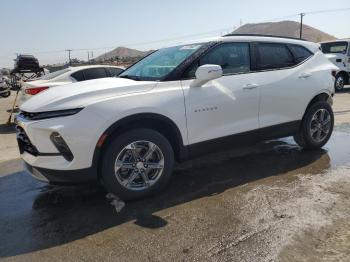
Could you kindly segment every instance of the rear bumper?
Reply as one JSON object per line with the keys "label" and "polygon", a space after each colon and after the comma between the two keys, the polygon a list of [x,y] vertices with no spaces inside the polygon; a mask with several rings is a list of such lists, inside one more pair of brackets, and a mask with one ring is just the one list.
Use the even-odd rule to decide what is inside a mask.
{"label": "rear bumper", "polygon": [[97,171],[93,168],[80,169],[76,170],[55,170],[37,167],[35,167],[23,161],[24,165],[24,170],[36,179],[46,183],[55,184],[73,184],[92,183],[98,181]]}

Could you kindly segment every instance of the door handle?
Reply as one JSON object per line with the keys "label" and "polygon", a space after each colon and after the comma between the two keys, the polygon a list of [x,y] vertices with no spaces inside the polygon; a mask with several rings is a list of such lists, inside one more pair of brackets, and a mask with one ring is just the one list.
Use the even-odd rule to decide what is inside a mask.
{"label": "door handle", "polygon": [[248,84],[247,84],[243,86],[243,90],[250,90],[254,89],[258,87],[258,84],[250,83]]}
{"label": "door handle", "polygon": [[310,73],[303,73],[299,75],[299,78],[304,79],[311,77],[312,74]]}

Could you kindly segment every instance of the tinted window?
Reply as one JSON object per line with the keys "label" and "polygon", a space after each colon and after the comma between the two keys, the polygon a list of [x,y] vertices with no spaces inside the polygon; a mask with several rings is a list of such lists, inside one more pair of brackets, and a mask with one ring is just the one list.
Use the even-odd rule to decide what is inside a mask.
{"label": "tinted window", "polygon": [[257,46],[258,53],[257,56],[257,66],[259,70],[276,69],[283,68],[292,66],[295,64],[294,61],[293,57],[287,46],[283,44],[267,43],[259,43]]}
{"label": "tinted window", "polygon": [[45,75],[38,79],[45,80],[50,80],[59,76],[60,76],[65,73],[70,71],[71,70],[67,68],[65,69],[64,69],[50,73]]}
{"label": "tinted window", "polygon": [[309,50],[302,46],[296,45],[289,45],[289,47],[292,52],[294,56],[295,61],[296,63],[300,63],[310,57],[312,54]]}
{"label": "tinted window", "polygon": [[111,77],[115,77],[119,75],[123,70],[118,68],[114,68],[108,67],[110,68],[106,68],[109,73],[109,74]]}
{"label": "tinted window", "polygon": [[250,71],[250,66],[249,43],[226,43],[217,47],[210,51],[193,64],[187,72],[185,73],[184,78],[195,78],[195,72],[199,66],[207,64],[211,64],[220,65],[223,70],[223,74],[245,73]]}
{"label": "tinted window", "polygon": [[87,69],[83,70],[84,76],[85,76],[85,80],[88,80],[102,78],[108,77],[107,76],[106,72],[104,68],[90,68],[92,69]]}
{"label": "tinted window", "polygon": [[82,72],[83,71],[78,71],[74,73],[70,76],[73,78],[77,81],[84,81],[85,79],[84,80],[84,76]]}

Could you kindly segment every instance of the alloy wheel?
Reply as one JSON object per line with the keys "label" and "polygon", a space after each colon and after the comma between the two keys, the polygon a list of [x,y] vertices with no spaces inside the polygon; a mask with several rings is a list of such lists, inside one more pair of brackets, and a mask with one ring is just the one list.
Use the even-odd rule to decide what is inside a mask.
{"label": "alloy wheel", "polygon": [[164,157],[162,151],[156,144],[149,141],[135,141],[124,147],[118,155],[115,161],[114,168],[115,175],[119,183],[124,187],[130,190],[144,190],[155,184],[159,179],[163,173],[164,165]]}
{"label": "alloy wheel", "polygon": [[342,90],[344,87],[344,80],[342,76],[338,76],[340,77],[337,77],[335,84],[336,89],[338,90]]}
{"label": "alloy wheel", "polygon": [[315,142],[319,143],[323,141],[327,136],[330,131],[331,127],[331,116],[328,110],[324,109],[318,109],[314,114],[311,120],[310,125],[310,133],[311,137]]}

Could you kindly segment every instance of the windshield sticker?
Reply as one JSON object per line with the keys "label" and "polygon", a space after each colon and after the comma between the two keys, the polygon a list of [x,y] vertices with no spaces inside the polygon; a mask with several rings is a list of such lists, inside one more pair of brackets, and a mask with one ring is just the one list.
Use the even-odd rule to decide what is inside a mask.
{"label": "windshield sticker", "polygon": [[180,50],[195,50],[201,47],[201,45],[188,45],[181,47]]}

